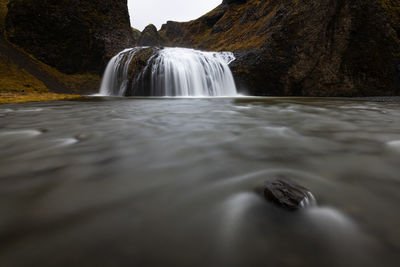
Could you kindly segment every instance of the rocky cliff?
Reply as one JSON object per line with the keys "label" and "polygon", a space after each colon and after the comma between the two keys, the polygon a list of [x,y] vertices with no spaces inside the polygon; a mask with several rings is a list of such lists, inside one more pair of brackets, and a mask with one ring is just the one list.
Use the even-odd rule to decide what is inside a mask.
{"label": "rocky cliff", "polygon": [[237,60],[231,65],[239,88],[251,94],[262,95],[342,96],[393,95],[400,95],[400,1],[392,0],[225,0],[223,4],[199,19],[185,23],[169,22],[159,31],[159,35],[164,41],[164,45],[192,47],[209,50],[227,50],[236,52]]}
{"label": "rocky cliff", "polygon": [[8,6],[8,12],[6,20],[6,33],[9,40],[43,62],[58,69],[64,73],[101,73],[110,57],[127,47],[132,46],[135,42],[133,32],[130,26],[127,4],[127,0],[110,0],[106,1],[100,0],[83,1],[79,0],[11,0]]}

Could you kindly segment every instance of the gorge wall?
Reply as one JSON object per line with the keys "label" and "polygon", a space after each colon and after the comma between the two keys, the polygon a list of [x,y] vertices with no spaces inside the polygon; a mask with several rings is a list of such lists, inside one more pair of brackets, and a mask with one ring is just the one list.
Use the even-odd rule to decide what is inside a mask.
{"label": "gorge wall", "polygon": [[185,23],[169,22],[163,25],[156,38],[162,39],[162,45],[190,47],[208,50],[223,50],[234,51],[237,59],[231,66],[233,70],[239,90],[256,95],[273,95],[332,96],[400,95],[400,1],[390,0],[224,0],[223,4],[199,19]]}
{"label": "gorge wall", "polygon": [[[400,95],[400,0],[224,0],[220,6],[198,19],[186,23],[168,22],[159,31],[151,24],[140,34],[130,28],[127,0],[88,1],[70,0],[10,0],[5,27],[6,39],[46,65],[57,70],[48,72],[62,82],[68,90],[76,79],[69,80],[72,74],[80,74],[76,88],[88,81],[86,74],[99,76],[104,71],[107,61],[121,50],[135,45],[176,46],[218,51],[233,51],[237,59],[231,65],[238,88],[242,92],[254,95],[349,96]],[[83,90],[98,87],[98,77],[91,80]],[[3,42],[9,49],[13,47]],[[57,71],[61,74],[53,75]]]}
{"label": "gorge wall", "polygon": [[129,15],[127,5],[127,0],[93,0],[89,1],[73,0],[11,0],[8,6],[8,12],[6,20],[6,33],[9,41],[17,45],[43,62],[67,74],[78,73],[101,73],[109,59],[122,50],[135,44],[134,34],[130,26]]}

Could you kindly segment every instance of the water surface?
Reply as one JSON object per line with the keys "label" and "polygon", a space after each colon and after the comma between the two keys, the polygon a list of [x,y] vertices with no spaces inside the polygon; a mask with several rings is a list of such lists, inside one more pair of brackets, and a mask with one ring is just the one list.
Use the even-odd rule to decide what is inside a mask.
{"label": "water surface", "polygon": [[[0,266],[239,266],[398,266],[400,251],[400,175],[400,107],[398,103],[381,103],[341,99],[235,98],[175,99],[92,98],[82,101],[36,103],[0,106]],[[285,176],[310,189],[318,200],[318,206],[293,213],[287,212],[267,203],[253,191],[255,187],[278,176]]]}

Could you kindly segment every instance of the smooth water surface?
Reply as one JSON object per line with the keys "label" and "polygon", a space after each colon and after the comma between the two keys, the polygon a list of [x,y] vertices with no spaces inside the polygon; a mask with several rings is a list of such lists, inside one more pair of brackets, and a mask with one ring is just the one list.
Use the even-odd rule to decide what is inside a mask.
{"label": "smooth water surface", "polygon": [[[0,105],[0,266],[42,266],[246,266],[398,266],[400,247],[400,103],[383,103],[334,99],[249,98],[162,99],[93,98],[81,101]],[[310,189],[318,200],[318,206],[295,212],[281,210],[257,195],[254,189],[265,181],[282,175]]]}

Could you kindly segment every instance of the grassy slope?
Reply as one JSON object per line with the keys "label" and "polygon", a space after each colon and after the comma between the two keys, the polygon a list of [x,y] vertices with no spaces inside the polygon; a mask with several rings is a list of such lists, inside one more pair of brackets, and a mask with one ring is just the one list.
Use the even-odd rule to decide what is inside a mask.
{"label": "grassy slope", "polygon": [[[209,50],[221,51],[225,50],[229,51],[242,50],[254,47],[260,47],[265,39],[267,29],[264,27],[269,19],[275,14],[279,6],[279,1],[273,0],[250,0],[244,5],[232,5],[228,7],[221,18],[214,27],[221,29],[213,33],[213,29],[206,25],[204,21],[208,18],[214,17],[221,12],[221,6],[211,11],[199,19],[194,20],[189,22],[181,23],[183,32],[177,36],[172,37],[173,43],[189,44],[198,48],[205,48]],[[170,36],[166,36],[166,31],[160,30],[160,35],[164,37],[171,38]],[[247,18],[242,15],[247,13],[252,13]]]}
{"label": "grassy slope", "polygon": [[[34,101],[40,101],[66,99],[76,98],[80,97],[79,95],[63,94],[57,94],[52,92],[46,84],[54,84],[52,90],[57,92],[62,91],[70,93],[77,92],[83,88],[94,88],[98,85],[100,77],[93,75],[66,75],[46,65],[12,45],[5,40],[3,32],[7,7],[9,0],[0,0],[0,27],[3,52],[0,49],[0,104],[5,103],[14,103]],[[17,60],[8,53],[3,50],[7,49],[17,55],[21,55],[21,59]],[[35,69],[34,75],[25,66],[27,65],[31,66],[30,70]],[[43,75],[39,78],[34,76],[38,73]],[[47,80],[51,77],[52,83]],[[59,90],[56,89],[63,88]]]}

